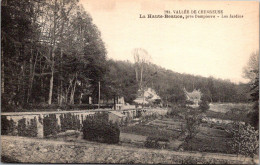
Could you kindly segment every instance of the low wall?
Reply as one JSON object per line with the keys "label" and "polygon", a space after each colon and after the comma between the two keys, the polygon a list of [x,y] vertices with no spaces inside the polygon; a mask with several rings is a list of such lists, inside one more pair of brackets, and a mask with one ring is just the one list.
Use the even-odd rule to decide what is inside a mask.
{"label": "low wall", "polygon": [[124,146],[116,145],[110,145],[91,142],[82,143],[68,142],[57,141],[46,139],[40,139],[23,137],[7,136],[1,136],[2,157],[4,157],[17,162],[28,163],[111,163],[152,164],[225,164],[253,164],[252,159],[241,156],[232,155],[194,152],[178,152],[165,150],[145,149]]}
{"label": "low wall", "polygon": [[[95,113],[106,112],[108,113],[115,110],[107,109],[100,109],[98,110],[92,110],[70,111],[65,111],[43,112],[28,112],[2,113],[1,115],[2,135],[25,136],[42,138],[46,136],[54,134],[68,130],[81,130],[84,120],[87,118],[85,117],[94,116]],[[129,119],[133,119],[135,117],[140,116],[153,115],[151,114],[165,115],[168,111],[164,109],[125,109],[116,111],[126,115]]]}

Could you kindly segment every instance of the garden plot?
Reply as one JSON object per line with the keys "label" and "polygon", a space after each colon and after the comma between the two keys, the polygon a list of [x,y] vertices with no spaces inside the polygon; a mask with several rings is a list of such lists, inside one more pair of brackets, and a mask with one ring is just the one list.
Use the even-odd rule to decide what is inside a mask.
{"label": "garden plot", "polygon": [[165,129],[170,129],[176,131],[181,131],[181,125],[184,123],[180,121],[168,120],[164,120],[166,119],[162,120],[157,119],[155,120],[154,120],[146,124],[147,125],[153,126],[157,126]]}
{"label": "garden plot", "polygon": [[[131,141],[137,141],[136,137],[142,139],[141,141],[145,139],[138,136],[146,137],[151,136],[159,136],[168,137],[170,141],[169,148],[175,150],[179,150],[184,141],[179,136],[181,132],[181,127],[186,124],[181,119],[169,118],[165,118],[161,119],[156,119],[151,121],[147,123],[141,123],[134,126],[126,126],[121,128],[121,132],[129,137],[126,137],[133,140]],[[215,128],[208,124],[202,124],[199,128],[199,132],[196,136],[191,142],[192,150],[196,151],[215,152],[221,152],[226,153],[228,152],[228,148],[227,144],[229,140],[227,133],[222,129]],[[135,137],[134,135],[139,135]]]}

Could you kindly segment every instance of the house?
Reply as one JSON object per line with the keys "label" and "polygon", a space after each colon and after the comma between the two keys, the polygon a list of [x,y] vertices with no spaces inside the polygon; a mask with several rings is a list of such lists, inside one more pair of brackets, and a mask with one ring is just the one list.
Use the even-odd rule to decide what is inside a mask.
{"label": "house", "polygon": [[134,101],[135,103],[140,104],[160,104],[161,102],[161,100],[160,96],[158,96],[156,92],[151,88],[147,88],[143,91],[139,89],[138,92],[138,96]]}
{"label": "house", "polygon": [[125,121],[126,119],[126,115],[125,115],[118,111],[110,111],[108,115],[108,120],[113,122],[114,123],[121,123]]}
{"label": "house", "polygon": [[187,100],[190,101],[192,101],[194,104],[194,106],[198,106],[198,105],[201,100],[202,94],[200,90],[199,88],[199,90],[195,89],[191,92],[188,92],[184,87],[184,92]]}

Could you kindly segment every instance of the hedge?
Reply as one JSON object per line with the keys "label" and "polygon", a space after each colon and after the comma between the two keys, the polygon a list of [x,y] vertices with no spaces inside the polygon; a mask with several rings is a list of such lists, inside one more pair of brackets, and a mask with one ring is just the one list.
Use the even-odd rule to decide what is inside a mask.
{"label": "hedge", "polygon": [[37,137],[37,128],[36,117],[33,118],[35,119],[30,119],[30,121],[28,121],[24,118],[19,120],[18,123],[18,135],[21,136],[36,137]]}
{"label": "hedge", "polygon": [[8,135],[9,133],[13,133],[14,129],[14,122],[11,118],[11,120],[8,120],[6,116],[1,116],[1,134],[4,135]]}
{"label": "hedge", "polygon": [[70,114],[72,113],[66,113],[68,114],[64,114],[60,116],[61,128],[60,128],[63,133],[64,130],[64,132],[68,130],[80,130],[81,126],[80,125],[80,121],[79,116],[75,115]]}
{"label": "hedge", "polygon": [[120,134],[119,126],[115,123],[110,122],[104,118],[97,118],[98,115],[93,117],[88,117],[83,123],[83,138],[87,140],[94,141],[111,144],[115,144],[119,142],[119,138]]}
{"label": "hedge", "polygon": [[59,131],[60,131],[58,126],[57,119],[55,114],[49,114],[49,115],[44,117],[43,120],[43,127],[44,135],[45,137],[51,135],[56,136]]}

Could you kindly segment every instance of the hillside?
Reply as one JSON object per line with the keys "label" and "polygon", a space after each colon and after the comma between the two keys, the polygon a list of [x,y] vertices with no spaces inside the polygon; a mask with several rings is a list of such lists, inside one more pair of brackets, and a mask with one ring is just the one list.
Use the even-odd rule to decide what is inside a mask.
{"label": "hillside", "polygon": [[[188,91],[192,91],[195,89],[200,89],[210,102],[244,102],[248,101],[249,95],[249,85],[245,84],[235,84],[228,80],[217,79],[212,77],[208,77],[196,76],[188,74],[182,74],[166,69],[154,64],[146,64],[144,68],[143,80],[146,87],[150,87],[156,90],[156,91],[164,101],[168,101],[172,103],[176,103],[181,102],[185,99],[183,90],[185,86]],[[128,61],[117,61],[109,60],[108,63],[109,68],[108,77],[110,78],[108,82],[115,86],[114,88],[118,89],[117,94],[125,96],[126,101],[131,103],[135,96],[137,90],[135,72],[135,65]]]}

